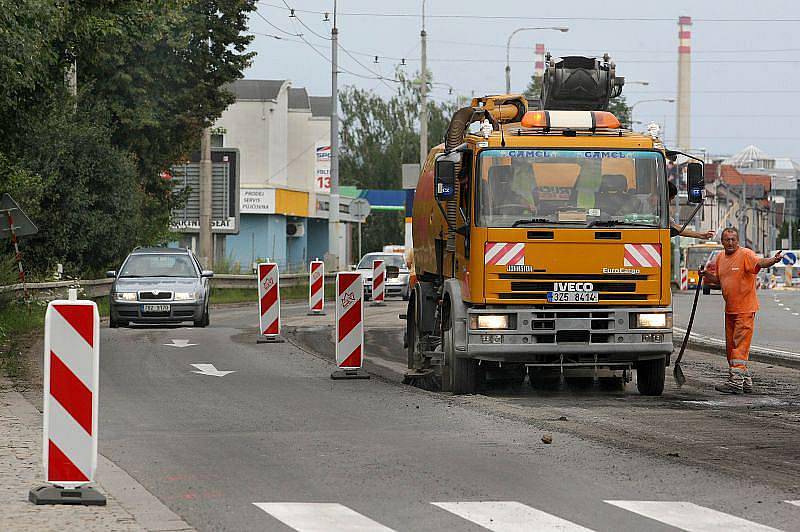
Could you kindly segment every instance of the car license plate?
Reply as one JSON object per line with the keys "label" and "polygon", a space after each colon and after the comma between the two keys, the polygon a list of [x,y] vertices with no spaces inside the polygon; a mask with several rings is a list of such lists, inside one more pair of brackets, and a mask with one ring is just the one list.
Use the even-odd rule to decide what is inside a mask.
{"label": "car license plate", "polygon": [[142,312],[170,312],[170,305],[160,304],[146,304],[142,306]]}
{"label": "car license plate", "polygon": [[598,292],[594,291],[595,292],[547,292],[547,298],[548,302],[553,303],[596,303],[599,301]]}

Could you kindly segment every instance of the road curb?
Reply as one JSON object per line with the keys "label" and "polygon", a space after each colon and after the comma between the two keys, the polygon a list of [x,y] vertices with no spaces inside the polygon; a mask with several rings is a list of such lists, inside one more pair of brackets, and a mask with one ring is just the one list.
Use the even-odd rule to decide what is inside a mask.
{"label": "road curb", "polygon": [[[759,346],[751,346],[750,353],[750,359],[755,361],[798,369],[800,369],[800,353],[795,353],[788,351],[775,349]],[[695,333],[691,333],[687,346],[699,351],[715,354],[720,354],[725,352],[725,341],[721,339]],[[678,327],[673,327],[673,341],[675,346],[679,348],[686,333],[686,329]]]}

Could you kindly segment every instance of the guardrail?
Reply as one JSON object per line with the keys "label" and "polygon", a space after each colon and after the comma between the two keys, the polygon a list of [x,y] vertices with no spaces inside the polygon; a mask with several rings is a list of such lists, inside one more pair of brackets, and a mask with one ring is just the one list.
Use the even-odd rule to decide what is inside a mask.
{"label": "guardrail", "polygon": [[[33,298],[39,300],[49,300],[68,297],[68,288],[80,288],[83,296],[91,298],[100,297],[109,293],[113,279],[108,278],[92,280],[72,280],[35,283],[25,283],[24,287]],[[237,289],[256,288],[256,276],[252,274],[217,274],[211,279],[212,287],[226,289],[236,288]],[[280,276],[282,286],[286,287],[302,285],[307,283],[308,273],[299,274],[284,274]],[[0,286],[0,294],[12,293],[16,296],[23,291],[23,284],[13,284],[15,285]],[[336,273],[329,273],[325,276],[327,281],[333,281]]]}

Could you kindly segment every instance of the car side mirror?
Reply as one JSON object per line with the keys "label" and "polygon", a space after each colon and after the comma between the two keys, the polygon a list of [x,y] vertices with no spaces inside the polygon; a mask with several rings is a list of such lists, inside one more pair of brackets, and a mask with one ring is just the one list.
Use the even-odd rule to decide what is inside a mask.
{"label": "car side mirror", "polygon": [[355,264],[353,264],[349,265],[350,272],[351,271],[356,271],[357,268]]}
{"label": "car side mirror", "polygon": [[434,186],[436,199],[440,201],[449,200],[455,196],[456,168],[457,164],[461,159],[461,153],[454,152],[444,156],[440,156],[435,162],[434,175]]}
{"label": "car side mirror", "polygon": [[111,271],[106,271],[106,273],[105,274],[107,278],[115,278],[117,273],[116,271],[110,270]]}
{"label": "car side mirror", "polygon": [[705,189],[704,174],[703,164],[695,162],[691,162],[687,164],[687,188],[688,202],[697,204],[703,202],[703,193]]}
{"label": "car side mirror", "polygon": [[202,270],[201,275],[201,277],[207,278],[211,278],[214,277],[214,272],[210,270]]}

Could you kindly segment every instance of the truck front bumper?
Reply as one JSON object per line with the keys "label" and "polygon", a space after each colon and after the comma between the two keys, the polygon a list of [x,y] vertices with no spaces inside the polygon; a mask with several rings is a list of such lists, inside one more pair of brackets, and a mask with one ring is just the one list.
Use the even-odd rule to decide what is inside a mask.
{"label": "truck front bumper", "polygon": [[[616,307],[582,308],[517,309],[506,307],[495,307],[486,309],[469,309],[467,314],[464,345],[457,341],[456,356],[491,361],[515,363],[554,363],[567,360],[577,363],[628,362],[668,357],[673,350],[670,308],[622,308]],[[470,328],[471,317],[479,314],[508,314],[515,328],[504,330],[478,330]],[[637,328],[635,315],[639,313],[668,313],[667,328]]]}

